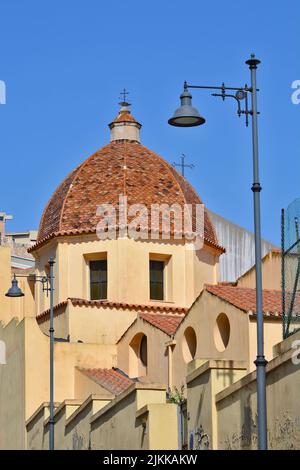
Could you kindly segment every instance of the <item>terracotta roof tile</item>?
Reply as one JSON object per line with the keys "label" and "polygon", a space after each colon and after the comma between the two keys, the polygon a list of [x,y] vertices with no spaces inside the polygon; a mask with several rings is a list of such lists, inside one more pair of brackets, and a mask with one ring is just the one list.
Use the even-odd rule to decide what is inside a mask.
{"label": "terracotta roof tile", "polygon": [[123,302],[118,302],[102,300],[91,300],[93,301],[83,299],[73,298],[69,298],[73,305],[83,305],[88,306],[116,308],[134,310],[141,311],[139,310],[148,311],[156,311],[165,313],[182,314],[186,314],[188,310],[187,308],[158,304],[134,304]]}
{"label": "terracotta roof tile", "polygon": [[[201,200],[189,183],[168,163],[159,156],[139,143],[130,141],[113,141],[92,155],[68,176],[57,189],[44,210],[39,229],[37,244],[28,251],[32,252],[38,246],[61,234],[86,233],[95,233],[100,217],[96,215],[97,208],[100,204],[107,203],[113,204],[118,213],[120,195],[126,195],[128,199],[128,205],[137,204],[144,204],[151,214],[151,204],[178,204],[183,208],[185,204],[191,204],[194,210],[197,204],[202,204]],[[219,250],[224,251],[218,244],[216,233],[205,209],[204,222],[204,241]],[[171,220],[171,236],[174,232],[175,222]],[[192,218],[193,228],[195,230],[195,209]]]}
{"label": "terracotta roof tile", "polygon": [[[255,313],[256,309],[256,289],[229,286],[213,285],[206,285],[205,287],[208,292],[228,302],[238,308],[246,312],[250,312]],[[282,309],[282,295],[280,290],[265,290],[263,292],[263,313],[267,315],[274,316],[281,315]]]}
{"label": "terracotta roof tile", "polygon": [[[54,308],[54,316],[60,315],[65,309],[69,300],[74,306],[85,306],[99,308],[114,308],[124,310],[133,310],[139,313],[140,312],[146,313],[151,312],[158,312],[162,314],[171,314],[174,316],[183,316],[187,313],[188,309],[183,307],[178,307],[166,305],[158,304],[132,304],[124,302],[119,302],[100,300],[94,300],[92,301],[84,299],[76,298],[69,298],[69,299],[58,304]],[[50,310],[48,309],[36,316],[38,322],[40,323],[45,321],[49,318]]]}
{"label": "terracotta roof tile", "polygon": [[[53,316],[55,317],[60,315],[64,313],[68,303],[68,301],[63,301],[58,304],[55,305],[53,309]],[[39,324],[44,322],[48,320],[50,316],[50,309],[48,309],[41,313],[36,316],[36,319]]]}
{"label": "terracotta roof tile", "polygon": [[82,373],[103,387],[111,393],[115,395],[118,395],[130,387],[135,381],[131,379],[123,373],[120,372],[114,369],[101,369],[103,368],[92,369],[78,368]]}
{"label": "terracotta roof tile", "polygon": [[182,321],[184,317],[182,316],[158,315],[149,313],[144,313],[139,315],[142,319],[149,323],[153,326],[159,329],[164,332],[170,336],[174,335],[178,327]]}
{"label": "terracotta roof tile", "polygon": [[114,120],[109,126],[110,126],[114,123],[123,122],[132,122],[136,123],[140,125],[136,120],[132,114],[128,111],[124,111],[126,112],[120,112],[116,118]]}

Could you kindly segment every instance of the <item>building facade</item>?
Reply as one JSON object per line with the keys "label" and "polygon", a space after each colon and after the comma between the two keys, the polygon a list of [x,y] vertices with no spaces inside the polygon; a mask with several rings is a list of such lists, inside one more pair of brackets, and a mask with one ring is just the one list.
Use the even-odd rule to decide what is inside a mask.
{"label": "building facade", "polygon": [[[186,180],[161,157],[140,143],[140,125],[129,111],[127,103],[123,103],[118,115],[110,125],[110,142],[92,155],[68,175],[52,196],[43,213],[36,242],[29,250],[35,261],[35,275],[49,276],[49,258],[54,258],[54,320],[55,448],[64,449],[175,449],[192,445],[189,438],[200,425],[199,402],[189,396],[191,376],[208,361],[225,364],[217,390],[220,391],[253,371],[256,347],[255,292],[250,271],[233,283],[219,283],[219,259],[226,250],[219,243],[213,223],[199,196]],[[5,449],[48,449],[49,441],[49,298],[40,285],[25,277],[20,283],[26,294],[22,299],[7,299],[4,294],[9,287],[11,275],[9,247],[0,247],[1,274],[0,293],[0,339],[6,347],[6,364],[0,367],[0,448]],[[267,358],[272,359],[274,345],[281,340],[280,295],[276,279],[264,293],[265,337]],[[211,423],[208,440],[210,448],[218,448],[217,434]],[[269,256],[263,263],[264,273],[269,269]],[[180,232],[178,223],[187,220],[187,225]],[[214,410],[210,410],[210,423],[215,421]],[[213,407],[204,396],[208,411]],[[206,387],[205,392],[211,398],[213,393]],[[192,429],[190,424],[194,418],[197,423]]]}

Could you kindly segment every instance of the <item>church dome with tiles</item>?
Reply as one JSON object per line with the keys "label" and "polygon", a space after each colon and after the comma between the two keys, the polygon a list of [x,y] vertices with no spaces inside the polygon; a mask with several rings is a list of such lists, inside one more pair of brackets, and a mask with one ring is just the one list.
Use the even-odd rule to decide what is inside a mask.
{"label": "church dome with tiles", "polygon": [[[148,208],[153,204],[178,204],[182,207],[186,204],[203,204],[196,192],[184,177],[179,174],[166,160],[140,143],[140,132],[141,124],[133,117],[128,108],[128,103],[122,102],[118,116],[109,124],[110,132],[110,143],[94,153],[68,175],[58,187],[48,202],[41,219],[38,235],[38,244],[54,236],[95,232],[98,220],[97,207],[101,204],[112,204],[118,208],[120,195],[126,195],[128,205],[143,204]],[[214,229],[208,215],[205,210],[204,219],[204,239],[207,244],[219,248]]]}

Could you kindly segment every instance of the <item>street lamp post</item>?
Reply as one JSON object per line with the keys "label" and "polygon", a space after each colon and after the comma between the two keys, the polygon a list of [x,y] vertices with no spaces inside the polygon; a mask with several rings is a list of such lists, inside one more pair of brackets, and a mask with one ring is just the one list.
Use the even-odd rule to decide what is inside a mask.
{"label": "street lamp post", "polygon": [[54,320],[53,310],[54,304],[54,298],[53,300],[54,294],[53,280],[54,278],[53,273],[54,259],[51,257],[49,261],[50,270],[49,277],[50,301],[50,325],[49,329],[50,339],[50,407],[49,430],[49,449],[54,451]]}
{"label": "street lamp post", "polygon": [[49,265],[50,269],[49,276],[23,275],[18,275],[14,274],[12,281],[12,286],[5,295],[12,298],[20,297],[24,296],[24,294],[18,285],[17,278],[24,277],[29,279],[34,282],[41,282],[43,287],[43,291],[50,293],[50,325],[49,329],[50,339],[50,405],[49,432],[49,450],[54,450],[54,332],[53,317],[54,295],[54,282],[53,267],[55,262],[52,256],[49,260]]}
{"label": "street lamp post", "polygon": [[[261,188],[259,180],[259,163],[258,150],[257,97],[256,70],[260,62],[253,53],[250,59],[246,61],[251,73],[251,87],[228,87],[223,83],[221,87],[209,86],[202,86],[190,85],[184,82],[184,90],[180,97],[181,105],[175,112],[173,116],[168,120],[168,124],[179,127],[191,127],[204,124],[205,120],[192,105],[192,97],[188,88],[206,89],[211,90],[218,90],[218,93],[213,93],[212,96],[221,97],[223,101],[227,98],[233,98],[237,104],[237,112],[238,116],[245,115],[246,127],[249,123],[249,115],[252,119],[252,137],[253,159],[253,183],[252,187],[254,206],[255,259],[256,287],[257,340],[257,356],[255,362],[257,373],[257,404],[258,426],[258,446],[259,450],[267,450],[267,421],[266,398],[266,368],[267,362],[264,355],[264,333],[263,314],[262,291],[262,273],[261,240],[260,205],[260,194]],[[249,109],[248,98],[251,94],[251,105],[252,109]],[[242,109],[242,102],[246,103]]]}

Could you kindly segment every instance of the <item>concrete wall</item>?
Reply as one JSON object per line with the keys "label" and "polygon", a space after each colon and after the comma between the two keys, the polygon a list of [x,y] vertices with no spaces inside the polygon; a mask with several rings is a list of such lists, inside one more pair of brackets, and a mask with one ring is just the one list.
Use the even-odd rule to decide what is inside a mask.
{"label": "concrete wall", "polygon": [[143,449],[148,450],[177,450],[179,445],[178,408],[176,404],[167,403],[159,404],[153,403],[146,405],[136,412],[136,416],[137,426],[141,423],[144,431],[143,434]]}
{"label": "concrete wall", "polygon": [[[268,444],[270,449],[300,449],[300,411],[298,403],[298,394],[300,383],[300,365],[292,362],[292,358],[296,351],[288,344],[281,354],[270,361],[267,367],[267,405],[268,427]],[[216,401],[218,412],[219,430],[218,445],[220,449],[257,449],[257,420],[256,373],[253,372],[230,388],[216,395]],[[300,339],[299,333],[292,339],[295,341]]]}
{"label": "concrete wall", "polygon": [[[264,345],[265,357],[269,362],[273,357],[273,347],[282,340],[282,322],[281,318],[273,319],[269,317],[264,317]],[[255,369],[255,365],[254,362],[256,358],[257,350],[257,328],[256,317],[251,316],[249,326],[249,348],[250,346],[249,355],[250,360],[249,367],[250,371]]]}
{"label": "concrete wall", "polygon": [[[196,361],[194,370],[187,378],[187,407],[190,418],[188,422],[189,442],[196,448],[206,448],[232,450],[252,450],[257,449],[257,396],[256,371],[246,374],[242,364],[228,361],[210,361],[200,364]],[[267,364],[267,390],[268,447],[275,450],[300,449],[300,409],[298,403],[298,398],[300,383],[300,331],[278,345],[274,349],[275,357]]]}
{"label": "concrete wall", "polygon": [[[36,410],[41,404],[49,399],[49,338],[41,332],[34,318],[25,318],[19,324],[15,319],[5,326],[0,326],[0,339],[5,342],[7,349],[6,354],[8,362],[0,367],[0,448],[15,449],[21,449],[26,446],[25,437],[25,422]],[[78,343],[56,342],[54,350],[54,378],[55,388],[54,395],[55,401],[62,402],[67,396],[70,400],[75,398],[75,380],[76,366],[86,368],[95,368],[99,367],[108,368],[116,366],[117,354],[116,346]],[[81,399],[85,399],[93,392],[85,388],[86,397],[82,394]]]}
{"label": "concrete wall", "polygon": [[209,361],[205,362],[196,360],[190,367],[195,369],[187,377],[187,409],[189,417],[188,424],[188,441],[190,449],[205,450],[217,448],[218,431],[217,412],[214,400],[216,393],[235,382],[246,373],[246,364],[242,362],[228,361]]}
{"label": "concrete wall", "polygon": [[[114,450],[139,449],[176,449],[178,445],[177,405],[166,404],[166,393],[164,387],[147,384],[135,384],[128,389],[92,417],[91,422],[91,445],[92,449]],[[151,408],[154,404],[160,406]],[[147,404],[148,410],[143,409]]]}
{"label": "concrete wall", "polygon": [[92,395],[65,421],[65,439],[66,443],[60,443],[60,447],[65,449],[80,450],[86,450],[91,449],[91,443],[90,434],[91,428],[90,421],[93,415],[95,414],[110,402],[110,400],[96,395]]}
{"label": "concrete wall", "polygon": [[[75,398],[74,400],[64,400],[58,407],[55,411],[54,416],[55,427],[54,438],[54,448],[57,450],[72,450],[72,440],[70,434],[66,429],[66,422],[79,407],[83,402]],[[45,451],[48,447],[49,427],[49,418],[44,423],[44,430],[45,438],[44,443],[46,444]]]}
{"label": "concrete wall", "polygon": [[[174,404],[166,403],[166,395],[165,390],[162,386],[135,384],[112,401],[100,395],[91,395],[83,402],[79,400],[65,400],[56,407],[54,415],[55,425],[55,449],[59,450],[136,449],[166,450],[177,449],[179,436],[178,431],[178,407]],[[41,405],[26,423],[28,436],[28,448],[32,450],[49,449],[49,411],[48,402]]]}
{"label": "concrete wall", "polygon": [[[262,281],[263,289],[281,290],[281,254],[278,252],[271,251],[263,258],[262,263]],[[255,265],[238,279],[238,286],[240,287],[255,288],[256,284],[255,277]]]}
{"label": "concrete wall", "polygon": [[[90,449],[90,417],[97,412],[109,402],[109,400],[96,395],[91,395],[83,402],[80,400],[66,400],[60,404],[56,403],[54,416],[55,424],[55,449],[60,450],[86,450]],[[49,450],[49,403],[43,403],[27,421],[26,426],[27,432],[28,450]]]}
{"label": "concrete wall", "polygon": [[15,318],[5,327],[0,324],[0,341],[4,341],[6,348],[6,364],[0,364],[0,449],[5,450],[20,449],[24,449],[26,445],[25,422],[25,339],[25,328],[24,321],[19,324]]}
{"label": "concrete wall", "polygon": [[[32,416],[26,421],[27,443],[27,450],[36,450],[49,449],[49,435],[46,436],[44,431],[45,429],[44,424],[46,420],[48,420],[50,413],[50,409],[49,402],[44,402],[46,403],[42,403]],[[55,410],[60,404],[55,403]]]}

